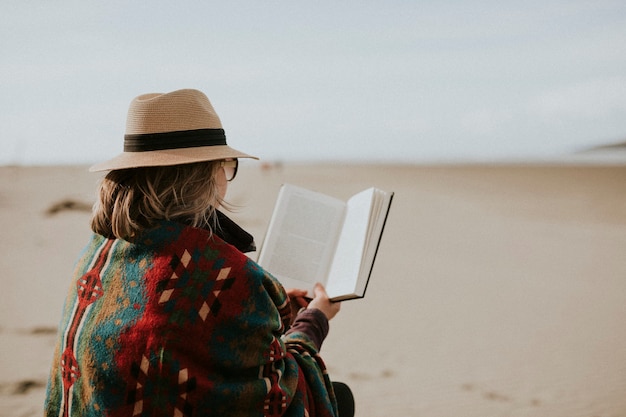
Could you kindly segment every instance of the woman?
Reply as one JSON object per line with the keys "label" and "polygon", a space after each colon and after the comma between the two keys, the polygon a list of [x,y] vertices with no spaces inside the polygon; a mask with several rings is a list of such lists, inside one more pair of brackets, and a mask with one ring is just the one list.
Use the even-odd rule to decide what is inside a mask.
{"label": "woman", "polygon": [[74,279],[65,305],[45,402],[45,416],[335,416],[337,412],[334,390],[318,352],[328,331],[328,321],[339,311],[339,303],[330,303],[323,287],[318,285],[314,299],[294,317],[291,303],[302,302],[305,291],[291,289],[292,302],[280,284],[242,252],[254,250],[253,238],[220,212],[229,183],[236,175],[239,158],[255,158],[227,146],[221,123],[206,95],[196,90],[181,90],[166,94],[150,94],[137,97],[129,107],[123,153],[109,161],[93,166],[91,171],[110,171],[101,183],[92,219],[93,236],[77,262]]}

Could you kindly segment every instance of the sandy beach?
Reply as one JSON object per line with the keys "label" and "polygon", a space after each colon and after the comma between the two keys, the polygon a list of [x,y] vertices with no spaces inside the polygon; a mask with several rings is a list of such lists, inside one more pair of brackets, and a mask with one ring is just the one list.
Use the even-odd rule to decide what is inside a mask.
{"label": "sandy beach", "polygon": [[[322,350],[332,378],[349,383],[355,393],[358,417],[390,416],[469,417],[510,416],[562,417],[626,416],[626,255],[626,167],[583,165],[441,165],[425,166],[359,165],[268,165],[246,162],[229,191],[229,200],[239,208],[231,216],[256,237],[257,245],[262,241],[280,184],[288,182],[344,198],[373,185],[397,193],[365,299],[345,302],[340,313],[331,323],[331,331]],[[84,166],[59,167],[0,167],[1,284],[0,301],[0,416],[40,417],[57,325],[75,259],[89,237],[89,210],[100,175],[87,173]]]}

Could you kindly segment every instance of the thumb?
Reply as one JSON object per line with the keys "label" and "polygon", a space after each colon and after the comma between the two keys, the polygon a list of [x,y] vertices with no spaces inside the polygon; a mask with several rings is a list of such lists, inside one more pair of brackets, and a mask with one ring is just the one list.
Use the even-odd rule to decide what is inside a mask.
{"label": "thumb", "polygon": [[324,286],[320,283],[316,283],[314,287],[314,294],[315,298],[329,299],[328,298],[328,296]]}

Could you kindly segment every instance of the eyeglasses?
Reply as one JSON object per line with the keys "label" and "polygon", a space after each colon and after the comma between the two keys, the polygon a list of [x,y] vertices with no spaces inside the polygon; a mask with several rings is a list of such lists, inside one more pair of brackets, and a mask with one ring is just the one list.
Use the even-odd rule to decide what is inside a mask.
{"label": "eyeglasses", "polygon": [[238,159],[235,159],[231,160],[226,160],[220,161],[220,165],[223,169],[226,177],[226,180],[230,182],[231,181],[235,178],[238,170]]}

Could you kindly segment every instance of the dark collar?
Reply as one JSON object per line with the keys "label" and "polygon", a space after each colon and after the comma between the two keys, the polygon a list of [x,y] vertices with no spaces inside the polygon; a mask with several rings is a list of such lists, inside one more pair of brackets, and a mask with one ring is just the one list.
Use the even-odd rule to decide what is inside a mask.
{"label": "dark collar", "polygon": [[215,211],[216,219],[215,226],[213,232],[219,237],[228,243],[234,246],[242,252],[251,252],[256,250],[256,246],[252,235],[248,233],[224,214],[218,210]]}

